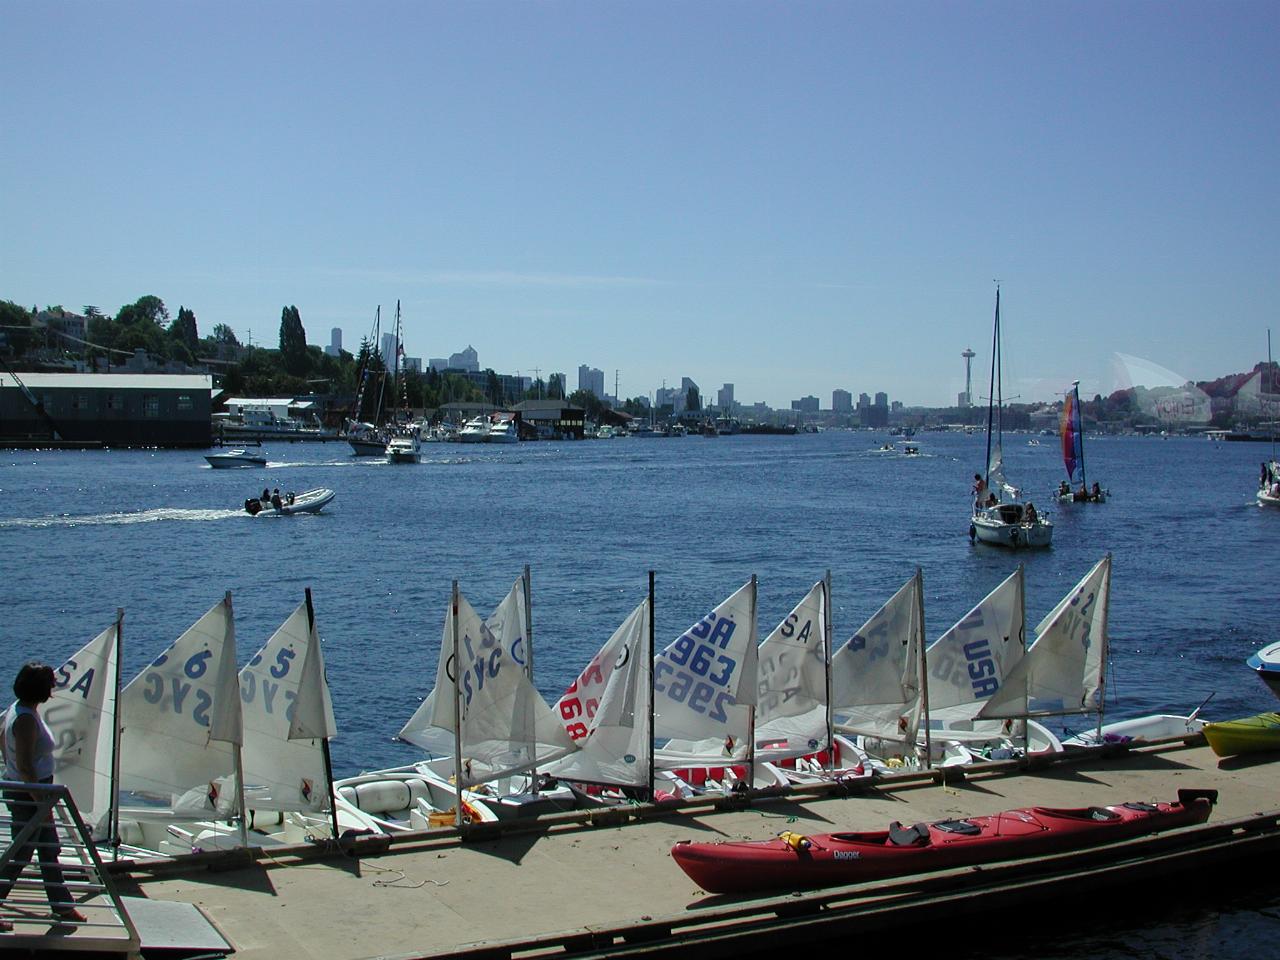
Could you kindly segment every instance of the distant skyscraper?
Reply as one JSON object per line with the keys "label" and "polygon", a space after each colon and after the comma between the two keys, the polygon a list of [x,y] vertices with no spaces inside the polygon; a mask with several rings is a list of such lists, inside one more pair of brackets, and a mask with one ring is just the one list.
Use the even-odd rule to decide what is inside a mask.
{"label": "distant skyscraper", "polygon": [[584,364],[578,368],[578,389],[591,393],[599,399],[605,399],[604,374],[602,370],[590,367]]}
{"label": "distant skyscraper", "polygon": [[394,366],[395,352],[395,337],[394,333],[383,333],[381,337],[381,355],[385,364],[389,367]]}
{"label": "distant skyscraper", "polygon": [[717,406],[719,410],[725,413],[732,413],[734,406],[734,384],[730,383],[726,383],[719,390],[717,396]]}
{"label": "distant skyscraper", "polygon": [[339,328],[331,328],[331,342],[325,349],[326,354],[333,357],[339,357],[342,350],[342,330]]}
{"label": "distant skyscraper", "polygon": [[888,407],[888,397],[886,392],[877,392],[875,396],[875,406],[886,408]]}
{"label": "distant skyscraper", "polygon": [[820,406],[820,400],[815,396],[810,395],[797,400],[793,400],[791,404],[792,410],[809,413],[815,413],[819,412]]}
{"label": "distant skyscraper", "polygon": [[871,401],[870,396],[864,392],[859,394],[858,405],[858,409],[861,410],[871,407]]}
{"label": "distant skyscraper", "polygon": [[841,389],[834,389],[832,397],[832,411],[838,413],[847,413],[852,411],[852,395],[849,391]]}

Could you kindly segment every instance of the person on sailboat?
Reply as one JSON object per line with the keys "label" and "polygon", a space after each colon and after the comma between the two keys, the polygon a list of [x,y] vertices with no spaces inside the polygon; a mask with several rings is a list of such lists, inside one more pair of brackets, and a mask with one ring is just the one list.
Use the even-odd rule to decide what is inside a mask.
{"label": "person on sailboat", "polygon": [[1026,505],[1024,517],[1027,523],[1034,524],[1038,522],[1038,516],[1033,504],[1029,500]]}
{"label": "person on sailboat", "polygon": [[1059,497],[1067,497],[1071,496],[1071,491],[1070,486],[1067,480],[1062,480],[1058,490]]}
{"label": "person on sailboat", "polygon": [[[53,667],[33,660],[20,669],[13,685],[16,701],[4,715],[0,746],[4,759],[4,780],[9,781],[48,784],[53,782],[55,741],[51,731],[39,714],[39,706],[49,700],[57,684]],[[30,838],[15,849],[0,881],[0,901],[7,900],[14,884],[34,855],[38,856],[45,893],[55,915],[65,921],[85,923],[87,918],[78,911],[65,881],[59,861],[60,842],[53,814],[49,812],[46,819]],[[11,833],[15,842],[39,812],[37,794],[9,787],[2,792],[12,814]],[[0,931],[12,931],[11,921],[0,919]]]}
{"label": "person on sailboat", "polygon": [[980,474],[974,473],[974,482],[972,486],[975,508],[981,507],[983,499],[983,493],[986,492],[986,482]]}
{"label": "person on sailboat", "polygon": [[1102,501],[1103,494],[1099,482],[1095,481],[1092,488],[1090,496],[1093,501],[1098,502]]}

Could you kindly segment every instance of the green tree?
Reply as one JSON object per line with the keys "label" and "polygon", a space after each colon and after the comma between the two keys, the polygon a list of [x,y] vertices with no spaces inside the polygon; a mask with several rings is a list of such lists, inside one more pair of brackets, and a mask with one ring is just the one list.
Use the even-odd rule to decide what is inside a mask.
{"label": "green tree", "polygon": [[600,414],[605,408],[603,402],[591,391],[580,389],[569,395],[567,402],[584,410],[586,419],[598,422]]}
{"label": "green tree", "polygon": [[147,295],[138,299],[135,303],[122,307],[116,316],[116,322],[128,326],[132,326],[146,323],[158,327],[162,327],[165,321],[169,320],[169,313],[163,301],[154,295]]}
{"label": "green tree", "polygon": [[286,372],[295,377],[306,377],[310,366],[305,333],[297,306],[289,306],[282,309],[279,339],[279,346],[281,361]]}
{"label": "green tree", "polygon": [[219,323],[214,326],[212,331],[213,339],[219,344],[234,346],[240,346],[239,341],[231,327],[223,323]]}
{"label": "green tree", "polygon": [[185,347],[188,354],[193,355],[199,351],[199,339],[194,312],[180,305],[177,316],[170,326],[168,332],[171,338]]}
{"label": "green tree", "polygon": [[11,301],[0,301],[0,330],[3,334],[10,356],[20,356],[26,352],[32,340],[32,315],[23,307]]}

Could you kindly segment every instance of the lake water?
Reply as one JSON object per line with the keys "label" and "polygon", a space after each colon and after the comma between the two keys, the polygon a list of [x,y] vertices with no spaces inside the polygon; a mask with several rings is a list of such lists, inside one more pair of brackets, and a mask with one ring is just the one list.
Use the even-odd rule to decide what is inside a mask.
{"label": "lake water", "polygon": [[[1063,474],[1056,438],[1006,437],[1006,471],[1056,523],[1052,550],[1018,553],[969,543],[969,483],[986,456],[982,435],[922,434],[917,458],[880,452],[884,434],[828,431],[818,435],[657,438],[499,446],[428,444],[420,465],[393,465],[351,457],[345,444],[266,444],[267,470],[210,470],[199,451],[0,452],[0,594],[4,609],[2,675],[11,676],[28,657],[61,662],[124,611],[125,678],[131,677],[230,590],[233,596],[240,661],[244,663],[312,588],[340,733],[332,748],[336,775],[411,762],[416,752],[392,739],[432,684],[451,582],[486,616],[529,564],[537,685],[553,701],[646,592],[648,570],[656,571],[656,639],[663,646],[755,574],[762,638],[828,569],[833,577],[834,638],[839,645],[920,566],[924,574],[927,636],[934,640],[1016,567],[1025,563],[1028,624],[1035,624],[1102,555],[1113,553],[1109,717],[1191,710],[1212,696],[1202,715],[1222,719],[1273,709],[1276,701],[1243,661],[1277,636],[1276,545],[1280,540],[1280,510],[1259,510],[1252,495],[1267,445],[1174,438],[1086,438],[1086,467],[1114,495],[1106,505],[1056,505],[1047,497]],[[1213,909],[1187,932],[1171,921],[1075,944],[1069,954],[1040,948],[1033,956],[1184,958],[1275,955],[1230,951],[1235,940],[1271,951],[1278,897],[1236,912]],[[266,486],[299,491],[322,486],[337,490],[337,499],[319,515],[249,517],[240,504]]]}

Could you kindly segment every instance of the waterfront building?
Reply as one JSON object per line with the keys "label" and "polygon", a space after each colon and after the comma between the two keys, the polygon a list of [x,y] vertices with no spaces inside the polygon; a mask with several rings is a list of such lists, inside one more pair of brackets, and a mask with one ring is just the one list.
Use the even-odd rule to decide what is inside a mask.
{"label": "waterfront building", "polygon": [[793,400],[791,404],[791,410],[800,412],[817,414],[819,412],[820,406],[819,399],[815,396],[810,395],[797,400]]}
{"label": "waterfront building", "polygon": [[834,413],[849,413],[853,410],[852,399],[852,395],[849,391],[837,388],[833,391],[832,400],[832,409]]}
{"label": "waterfront building", "polygon": [[[585,424],[585,410],[561,400],[549,399],[525,400],[515,406],[515,411],[523,424],[540,439],[583,439]],[[528,431],[522,429],[522,437]]]}
{"label": "waterfront building", "polygon": [[0,374],[0,442],[56,437],[69,442],[95,442],[110,446],[208,447],[211,441],[212,377],[206,374],[107,374],[22,372]]}

